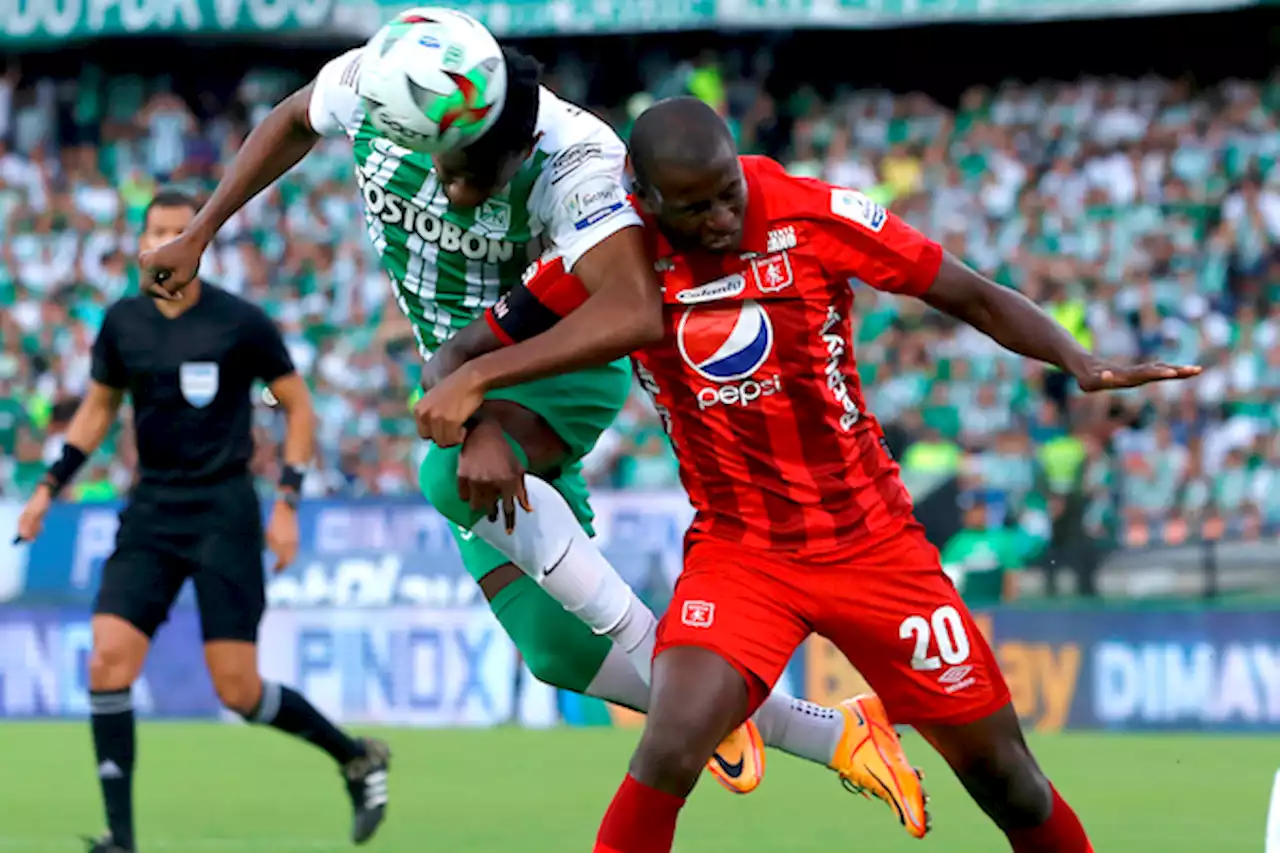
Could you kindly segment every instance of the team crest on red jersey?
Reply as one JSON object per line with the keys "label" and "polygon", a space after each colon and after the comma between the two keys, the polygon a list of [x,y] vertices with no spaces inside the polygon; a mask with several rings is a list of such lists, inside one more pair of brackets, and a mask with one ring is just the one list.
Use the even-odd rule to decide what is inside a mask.
{"label": "team crest on red jersey", "polygon": [[773,329],[765,309],[755,300],[743,300],[725,304],[688,308],[680,319],[677,328],[677,341],[680,353],[687,364],[702,377],[720,383],[732,382],[752,376],[764,364],[773,348]]}
{"label": "team crest on red jersey", "polygon": [[762,294],[774,293],[785,289],[794,283],[794,275],[789,255],[785,252],[752,261],[752,270],[757,287]]}
{"label": "team crest on red jersey", "polygon": [[714,622],[716,605],[711,602],[696,600],[688,600],[683,603],[681,621],[687,626],[694,628],[710,628]]}

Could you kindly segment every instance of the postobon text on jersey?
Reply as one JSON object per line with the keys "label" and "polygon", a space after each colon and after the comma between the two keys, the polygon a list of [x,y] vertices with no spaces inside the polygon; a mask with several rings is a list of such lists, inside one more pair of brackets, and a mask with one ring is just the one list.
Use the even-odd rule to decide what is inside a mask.
{"label": "postobon text on jersey", "polygon": [[419,237],[425,242],[438,245],[441,250],[448,252],[459,252],[469,260],[493,264],[511,260],[515,254],[515,243],[486,237],[444,220],[411,202],[391,193],[375,182],[365,179],[357,173],[368,216],[375,217],[387,225],[396,227]]}

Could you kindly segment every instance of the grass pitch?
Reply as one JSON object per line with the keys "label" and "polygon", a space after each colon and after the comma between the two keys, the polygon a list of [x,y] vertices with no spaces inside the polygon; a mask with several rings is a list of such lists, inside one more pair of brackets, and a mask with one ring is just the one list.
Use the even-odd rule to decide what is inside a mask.
{"label": "grass pitch", "polygon": [[[430,731],[397,729],[380,731],[394,749],[389,818],[378,837],[365,848],[372,853],[587,853],[600,819],[621,777],[638,734],[633,730],[599,729]],[[327,757],[278,733],[238,726],[143,722],[140,727],[137,790],[140,853],[337,853],[348,850],[348,804],[338,775]],[[1271,780],[1280,764],[1280,738],[1249,737],[1101,735],[1071,734],[1035,737],[1033,747],[1064,796],[1078,809],[1100,853],[1261,853]],[[772,752],[765,783],[750,797],[734,797],[705,778],[684,812],[675,853],[796,853],[934,851],[949,853],[997,853],[1008,849],[942,764],[918,738],[910,736],[907,750],[928,775],[935,829],[923,843],[906,838],[884,805],[845,794],[833,774]],[[102,821],[87,724],[0,722],[0,853],[73,853],[84,849],[75,836],[99,832]]]}

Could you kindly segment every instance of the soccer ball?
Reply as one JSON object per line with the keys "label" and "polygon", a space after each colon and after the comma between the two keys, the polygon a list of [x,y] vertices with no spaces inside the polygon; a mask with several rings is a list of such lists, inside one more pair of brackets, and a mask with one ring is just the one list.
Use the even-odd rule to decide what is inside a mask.
{"label": "soccer ball", "polygon": [[501,50],[493,35],[474,18],[453,10],[431,7],[410,9],[382,28],[364,48],[357,86],[366,114],[377,132],[401,147],[428,154],[459,150],[476,140],[495,123],[503,107],[508,80]]}

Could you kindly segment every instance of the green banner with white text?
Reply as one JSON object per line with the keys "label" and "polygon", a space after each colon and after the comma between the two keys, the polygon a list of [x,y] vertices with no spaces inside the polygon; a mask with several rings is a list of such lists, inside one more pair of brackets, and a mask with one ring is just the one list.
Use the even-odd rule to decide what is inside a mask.
{"label": "green banner with white text", "polygon": [[[627,33],[721,29],[750,30],[836,28],[855,29],[900,27],[936,23],[1100,18],[1230,10],[1278,0],[460,0],[433,0],[476,16],[500,37]],[[0,0],[0,52],[45,47],[95,38],[150,35],[212,36],[305,33],[368,37],[396,13],[415,5],[432,4],[381,0]]]}
{"label": "green banner with white text", "polygon": [[[467,0],[449,5],[474,16],[500,37],[578,34],[636,33],[678,30],[734,29],[749,30],[836,28],[856,29],[901,27],[935,23],[1022,21],[1140,16],[1236,9],[1259,5],[1258,0],[501,0]],[[411,4],[372,0],[350,0],[335,10],[335,22],[345,30],[373,32],[379,24]]]}
{"label": "green banner with white text", "polygon": [[337,0],[0,0],[0,50],[44,47],[95,38],[148,35],[240,35],[318,30],[330,27]]}

